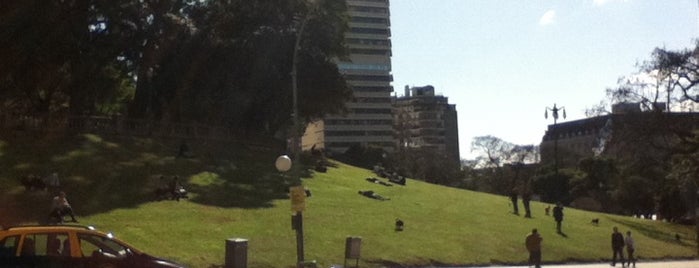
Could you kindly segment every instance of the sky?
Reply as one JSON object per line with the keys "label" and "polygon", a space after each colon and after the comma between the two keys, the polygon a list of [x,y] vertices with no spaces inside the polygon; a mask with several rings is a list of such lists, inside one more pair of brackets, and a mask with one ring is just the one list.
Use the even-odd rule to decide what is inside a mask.
{"label": "sky", "polygon": [[437,94],[448,97],[449,103],[455,104],[458,115],[460,152],[462,159],[473,159],[476,155],[470,151],[473,137],[491,135],[515,144],[539,144],[548,125],[554,123],[550,112],[547,120],[544,116],[545,109],[555,105],[566,108],[567,119],[559,118],[558,122],[585,119],[585,110],[606,100],[605,89],[616,87],[618,78],[638,72],[637,63],[648,60],[655,47],[677,50],[690,47],[699,36],[699,0],[693,0],[400,0],[392,0],[390,4],[392,43],[392,70],[395,94],[402,97],[405,86],[434,86]]}

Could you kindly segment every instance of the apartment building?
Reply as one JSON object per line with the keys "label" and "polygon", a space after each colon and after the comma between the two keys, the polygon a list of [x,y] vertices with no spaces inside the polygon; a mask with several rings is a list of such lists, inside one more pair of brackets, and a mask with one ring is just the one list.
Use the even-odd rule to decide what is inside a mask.
{"label": "apartment building", "polygon": [[338,66],[354,92],[354,100],[346,104],[349,112],[343,115],[329,115],[322,120],[308,125],[302,141],[304,150],[314,149],[322,149],[329,153],[342,153],[352,146],[372,146],[381,148],[391,153],[395,148],[391,102],[391,95],[393,91],[391,69],[391,42],[389,0],[347,0],[348,10],[350,18],[349,24],[350,28],[346,34],[345,39],[350,51],[349,61],[338,61]]}
{"label": "apartment building", "polygon": [[422,87],[412,87],[406,86],[404,96],[394,98],[394,118],[398,151],[405,148],[430,148],[435,150],[444,154],[458,163],[460,160],[459,152],[458,131],[457,114],[455,104],[448,104],[448,98],[444,96],[436,95],[434,87],[429,85]]}

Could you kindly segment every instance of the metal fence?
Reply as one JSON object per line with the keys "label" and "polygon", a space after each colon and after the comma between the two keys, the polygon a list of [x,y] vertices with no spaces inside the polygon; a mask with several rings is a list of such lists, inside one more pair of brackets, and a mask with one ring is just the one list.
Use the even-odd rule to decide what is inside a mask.
{"label": "metal fence", "polygon": [[168,138],[218,140],[225,141],[235,140],[241,135],[232,128],[193,124],[167,123],[121,117],[81,116],[59,117],[55,117],[12,116],[6,115],[0,117],[0,126],[5,130],[48,132],[62,132],[66,131],[75,133],[86,132],[101,134],[130,136]]}

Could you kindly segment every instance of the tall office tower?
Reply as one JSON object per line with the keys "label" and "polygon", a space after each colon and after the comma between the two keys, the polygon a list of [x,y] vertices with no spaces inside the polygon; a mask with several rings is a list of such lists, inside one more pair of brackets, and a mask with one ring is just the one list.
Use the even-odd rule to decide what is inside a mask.
{"label": "tall office tower", "polygon": [[331,115],[318,122],[309,125],[303,138],[303,147],[306,151],[311,148],[322,149],[331,153],[341,153],[353,146],[371,146],[380,147],[389,152],[393,151],[395,147],[392,116],[391,95],[393,91],[391,69],[391,44],[389,0],[347,0],[348,12],[350,17],[349,30],[346,34],[345,39],[350,51],[349,61],[338,61],[338,67],[345,76],[354,93],[354,100],[346,104],[349,112],[344,115]]}
{"label": "tall office tower", "polygon": [[428,85],[423,87],[405,87],[405,96],[394,98],[394,112],[398,150],[422,148],[427,149],[432,149],[441,154],[443,154],[456,163],[460,163],[458,135],[458,131],[457,112],[454,104],[449,104],[447,97],[435,94],[434,87]]}

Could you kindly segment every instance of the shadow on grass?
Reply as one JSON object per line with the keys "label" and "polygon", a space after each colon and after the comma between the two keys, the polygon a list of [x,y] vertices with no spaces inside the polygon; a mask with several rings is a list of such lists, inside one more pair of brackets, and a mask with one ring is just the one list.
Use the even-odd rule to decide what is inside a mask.
{"label": "shadow on grass", "polygon": [[397,267],[395,268],[402,267],[411,267],[409,266],[404,266],[403,264],[399,263],[389,260],[380,259],[377,259],[373,260],[368,260],[365,262],[372,264],[372,266],[391,267]]}
{"label": "shadow on grass", "polygon": [[[67,194],[77,216],[97,214],[120,208],[134,208],[144,203],[156,201],[154,191],[164,183],[160,177],[179,176],[192,197],[189,201],[212,206],[252,208],[269,207],[275,199],[286,198],[290,181],[274,169],[274,160],[283,150],[283,143],[266,142],[269,146],[248,146],[242,143],[232,143],[189,141],[190,146],[196,157],[192,158],[175,158],[180,139],[158,139],[104,136],[89,134],[57,136],[36,135],[0,135],[0,200],[3,204],[0,208],[0,225],[11,225],[23,222],[43,222],[47,217],[55,191],[25,191],[18,179],[31,173],[43,177],[56,171],[59,175],[62,189]],[[187,183],[203,173],[215,174],[219,183]],[[310,177],[312,171],[306,170],[301,176]]]}
{"label": "shadow on grass", "polygon": [[512,266],[523,265],[526,263],[520,262],[503,261],[495,259],[491,259],[489,263],[448,263],[433,259],[422,259],[417,262],[413,264],[399,263],[394,261],[382,259],[376,259],[374,260],[367,260],[367,263],[377,266],[384,267],[398,268],[401,267],[462,267],[488,266],[492,265],[503,266]]}
{"label": "shadow on grass", "polygon": [[653,227],[653,225],[649,225],[641,224],[635,221],[622,219],[608,218],[611,221],[619,224],[628,226],[636,230],[640,233],[648,237],[668,243],[672,243],[680,245],[686,247],[695,247],[695,244],[685,242],[681,240],[678,241],[675,236],[675,233],[669,233],[665,232],[660,229]]}

